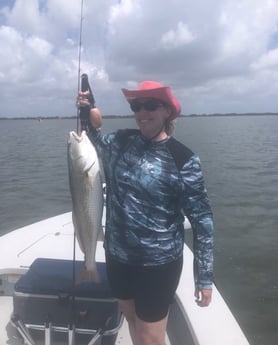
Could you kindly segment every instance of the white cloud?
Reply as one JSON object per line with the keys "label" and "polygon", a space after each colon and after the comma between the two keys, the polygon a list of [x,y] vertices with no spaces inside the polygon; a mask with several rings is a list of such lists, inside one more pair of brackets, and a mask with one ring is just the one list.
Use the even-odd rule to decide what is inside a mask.
{"label": "white cloud", "polygon": [[[131,15],[138,15],[138,12],[141,12],[140,3],[140,1],[135,2],[131,0],[121,0],[116,4],[111,6],[109,13],[109,22],[112,27],[114,23],[116,23],[120,20],[128,17]],[[113,34],[113,30],[112,28],[112,32]]]}
{"label": "white cloud", "polygon": [[44,23],[42,23],[44,15],[40,13],[39,8],[39,4],[37,0],[28,0],[28,6],[26,6],[26,1],[22,0],[16,0],[14,6],[8,16],[9,23],[14,27],[20,30],[24,30],[24,32],[33,32],[35,29],[40,30],[40,29]]}
{"label": "white cloud", "polygon": [[[93,85],[98,103],[104,113],[129,113],[128,108],[120,91],[120,87],[135,87],[137,83],[145,79],[158,80],[172,86],[183,106],[184,113],[205,112],[229,112],[262,109],[277,111],[278,107],[277,93],[278,89],[277,61],[278,37],[278,9],[277,0],[213,0],[209,2],[184,0],[172,0],[170,5],[160,0],[109,0],[94,2],[84,1],[81,71],[88,73]],[[0,6],[0,86],[3,91],[0,96],[1,108],[0,115],[35,115],[40,108],[50,115],[75,113],[74,102],[77,84],[80,7],[79,0],[16,0]],[[11,102],[15,93],[19,102]]]}
{"label": "white cloud", "polygon": [[255,71],[257,70],[274,69],[278,71],[278,48],[271,50],[261,56],[260,56],[258,60],[251,64],[251,69],[252,67]]}
{"label": "white cloud", "polygon": [[42,58],[44,58],[50,55],[52,50],[52,45],[48,42],[38,37],[37,37],[31,36],[33,37],[28,37],[28,39],[26,41],[26,45],[31,49],[33,54],[36,54]]}
{"label": "white cloud", "polygon": [[186,45],[191,42],[195,39],[194,35],[192,34],[185,23],[179,22],[178,21],[177,27],[175,30],[171,30],[162,35],[161,40],[162,47],[166,49],[173,49]]}

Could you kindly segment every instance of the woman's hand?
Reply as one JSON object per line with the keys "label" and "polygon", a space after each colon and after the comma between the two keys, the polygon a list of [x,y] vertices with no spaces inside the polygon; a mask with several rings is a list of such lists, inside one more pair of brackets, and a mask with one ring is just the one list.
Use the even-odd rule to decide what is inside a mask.
{"label": "woman's hand", "polygon": [[212,297],[212,289],[202,289],[196,288],[195,290],[195,294],[196,300],[195,300],[198,306],[202,307],[206,307],[210,304]]}
{"label": "woman's hand", "polygon": [[102,116],[100,111],[99,108],[95,107],[91,104],[89,99],[90,95],[90,93],[89,91],[81,92],[81,90],[78,94],[76,102],[76,106],[78,109],[82,107],[90,107],[89,115],[89,119],[91,124],[94,128],[100,128],[102,124]]}
{"label": "woman's hand", "polygon": [[89,91],[81,92],[81,90],[78,94],[76,102],[76,107],[78,108],[83,107],[87,107],[91,106],[89,99],[90,94]]}

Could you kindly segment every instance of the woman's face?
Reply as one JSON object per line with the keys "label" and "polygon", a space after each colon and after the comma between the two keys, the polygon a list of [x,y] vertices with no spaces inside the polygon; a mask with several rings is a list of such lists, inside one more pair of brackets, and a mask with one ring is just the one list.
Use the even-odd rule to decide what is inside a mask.
{"label": "woman's face", "polygon": [[170,116],[171,112],[170,107],[164,104],[160,101],[155,99],[145,98],[137,99],[131,102],[131,109],[134,111],[136,122],[143,136],[148,139],[152,139],[156,141],[166,139],[167,135],[164,129],[166,119]]}

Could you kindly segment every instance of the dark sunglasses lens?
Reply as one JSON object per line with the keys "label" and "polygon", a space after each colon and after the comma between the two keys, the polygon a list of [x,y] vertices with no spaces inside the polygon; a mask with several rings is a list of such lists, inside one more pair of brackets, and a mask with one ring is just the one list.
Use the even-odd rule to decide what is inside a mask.
{"label": "dark sunglasses lens", "polygon": [[143,105],[141,102],[135,100],[130,103],[130,107],[133,112],[139,112],[141,109]]}
{"label": "dark sunglasses lens", "polygon": [[160,101],[153,99],[151,99],[144,102],[140,102],[137,100],[135,100],[130,103],[130,107],[133,112],[139,112],[143,106],[145,110],[150,111],[154,111],[161,106],[163,106],[163,105]]}
{"label": "dark sunglasses lens", "polygon": [[147,100],[144,104],[144,108],[148,111],[154,111],[162,104],[159,101],[155,100]]}

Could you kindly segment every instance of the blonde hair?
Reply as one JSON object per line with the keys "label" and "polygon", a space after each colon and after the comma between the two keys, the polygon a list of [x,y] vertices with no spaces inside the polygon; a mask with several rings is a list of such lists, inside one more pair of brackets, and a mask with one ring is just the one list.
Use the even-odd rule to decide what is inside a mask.
{"label": "blonde hair", "polygon": [[175,128],[176,120],[166,120],[165,125],[165,131],[167,135],[171,136],[173,133]]}

